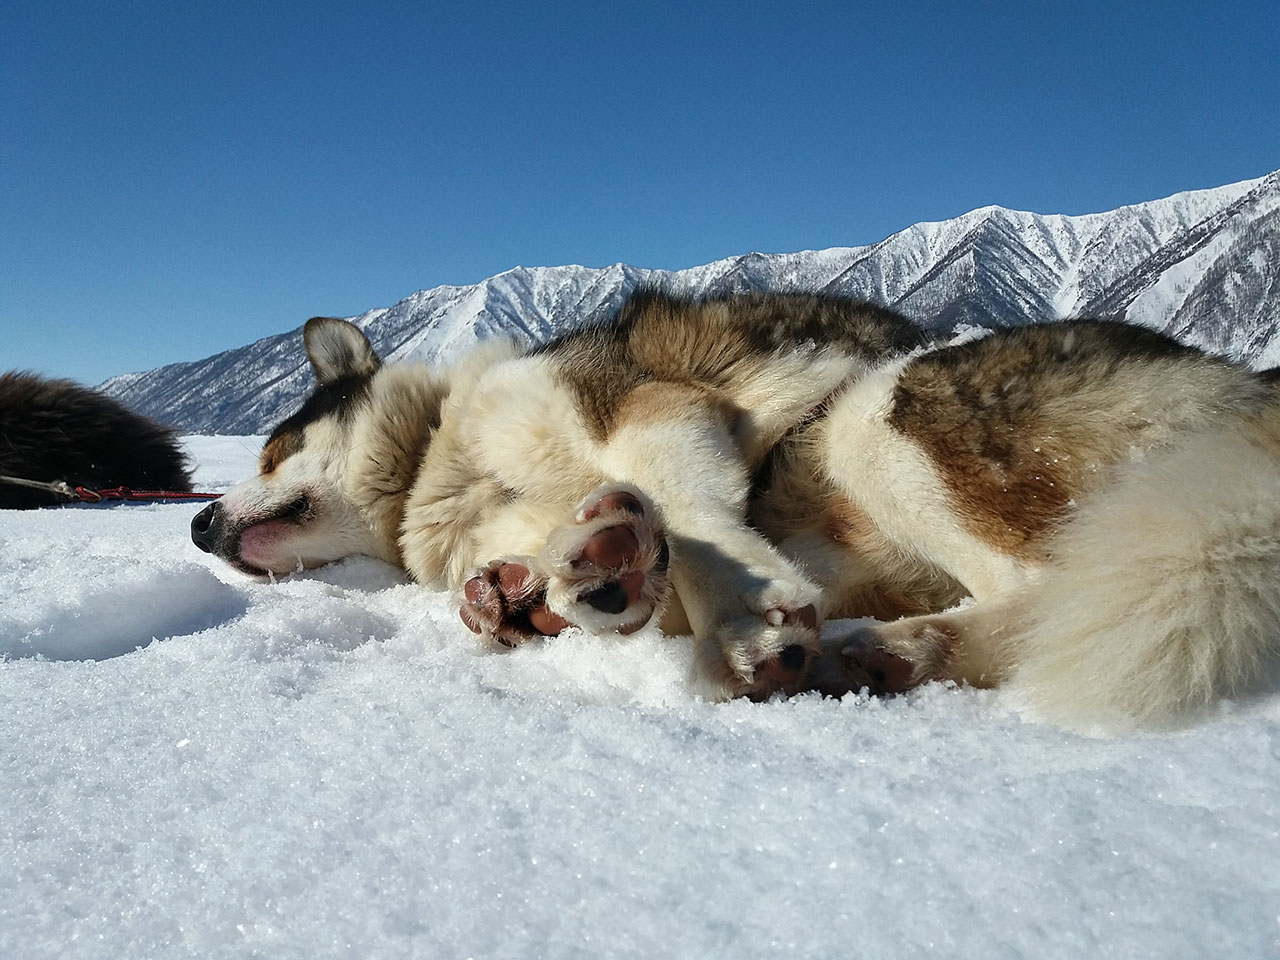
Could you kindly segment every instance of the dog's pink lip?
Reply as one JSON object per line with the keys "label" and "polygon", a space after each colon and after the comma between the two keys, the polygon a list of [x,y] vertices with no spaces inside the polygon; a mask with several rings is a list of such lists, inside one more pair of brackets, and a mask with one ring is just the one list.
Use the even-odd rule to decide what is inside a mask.
{"label": "dog's pink lip", "polygon": [[255,521],[242,527],[235,541],[234,554],[230,559],[234,566],[251,576],[268,577],[274,574],[292,572],[296,565],[296,561],[286,565],[263,562],[276,556],[273,546],[281,539],[279,534],[297,526],[297,520],[292,518],[271,517]]}

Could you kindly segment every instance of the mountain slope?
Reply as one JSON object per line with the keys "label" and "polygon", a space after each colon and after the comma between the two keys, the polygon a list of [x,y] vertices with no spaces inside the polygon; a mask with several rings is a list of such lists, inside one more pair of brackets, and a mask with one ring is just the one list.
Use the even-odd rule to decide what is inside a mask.
{"label": "mountain slope", "polygon": [[[944,222],[916,224],[871,246],[780,254],[753,253],[679,271],[648,270],[620,264],[600,269],[572,266],[512,269],[473,286],[440,286],[355,318],[385,358],[448,362],[481,339],[510,335],[531,344],[568,328],[611,315],[637,285],[653,285],[697,295],[756,290],[816,290],[861,297],[892,306],[931,329],[947,332],[959,326],[993,328],[1068,316],[1122,317],[1264,367],[1280,364],[1280,171],[1258,179],[1083,216],[1042,215],[988,206]],[[300,401],[311,381],[297,329],[201,360],[113,378],[102,388],[134,408],[193,433],[260,433]]]}

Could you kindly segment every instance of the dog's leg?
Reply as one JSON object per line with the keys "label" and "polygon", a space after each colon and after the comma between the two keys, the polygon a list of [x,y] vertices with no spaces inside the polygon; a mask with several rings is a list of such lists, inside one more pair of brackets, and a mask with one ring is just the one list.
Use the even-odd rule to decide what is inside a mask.
{"label": "dog's leg", "polygon": [[946,613],[909,617],[889,623],[866,622],[855,627],[851,632],[827,641],[821,658],[812,666],[808,680],[810,685],[832,695],[865,688],[876,694],[898,693],[932,680],[949,680],[981,687],[992,686],[1004,680],[1010,665],[1005,645],[1009,634],[1019,620],[1022,602],[1016,594]]}
{"label": "dog's leg", "polygon": [[635,390],[601,454],[600,468],[618,479],[634,482],[654,499],[666,520],[672,553],[671,574],[697,640],[694,679],[708,696],[716,699],[747,694],[758,698],[798,688],[808,656],[817,649],[821,591],[744,520],[749,486],[748,472],[725,417],[698,391],[669,384],[647,384]]}

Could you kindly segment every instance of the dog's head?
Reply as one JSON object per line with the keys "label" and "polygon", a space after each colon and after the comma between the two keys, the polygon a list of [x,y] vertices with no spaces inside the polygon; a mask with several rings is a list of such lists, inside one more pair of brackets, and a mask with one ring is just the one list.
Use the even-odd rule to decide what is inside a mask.
{"label": "dog's head", "polygon": [[360,463],[375,455],[367,450],[374,398],[382,365],[365,335],[348,321],[315,317],[304,328],[304,343],[318,384],[299,410],[273,430],[260,455],[257,476],[237,486],[192,519],[191,532],[193,543],[250,575],[268,575],[317,566],[353,554],[367,554],[395,562],[395,530],[380,529],[379,511],[370,511],[353,489],[353,474],[360,472]]}

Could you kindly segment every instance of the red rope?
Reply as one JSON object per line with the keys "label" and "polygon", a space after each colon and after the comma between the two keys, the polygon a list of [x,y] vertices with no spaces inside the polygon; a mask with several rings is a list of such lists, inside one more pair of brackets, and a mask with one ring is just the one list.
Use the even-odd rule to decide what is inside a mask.
{"label": "red rope", "polygon": [[213,500],[220,498],[221,494],[181,491],[137,491],[123,486],[98,490],[78,485],[74,487],[63,481],[43,482],[0,474],[0,484],[5,484],[40,490],[83,503],[95,503],[107,500],[120,500],[142,502],[161,501]]}
{"label": "red rope", "polygon": [[170,501],[211,500],[220,498],[221,494],[174,491],[136,491],[127,487],[106,488],[98,490],[76,485],[72,490],[82,503],[94,503],[107,500],[144,501]]}

